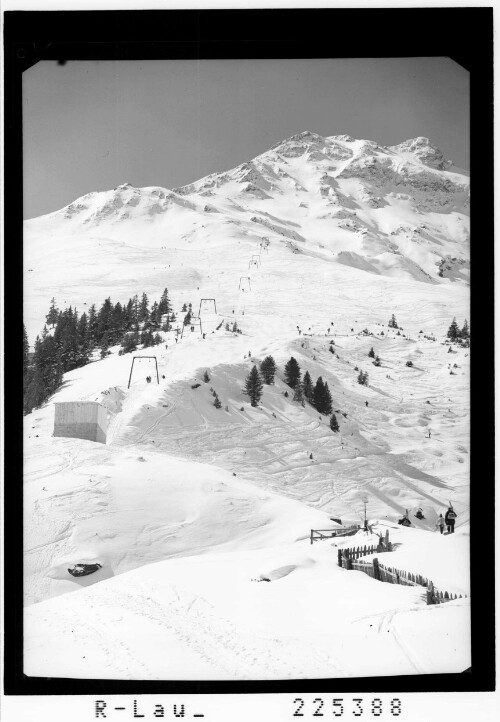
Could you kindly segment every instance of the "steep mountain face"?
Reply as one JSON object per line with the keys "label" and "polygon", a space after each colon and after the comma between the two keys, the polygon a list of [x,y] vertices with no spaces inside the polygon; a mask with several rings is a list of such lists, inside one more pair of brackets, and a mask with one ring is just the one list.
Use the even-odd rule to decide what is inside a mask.
{"label": "steep mountain face", "polygon": [[[225,242],[233,251],[236,243],[266,239],[280,244],[285,252],[303,255],[370,274],[433,284],[467,283],[469,271],[469,234],[468,230],[469,180],[466,172],[455,168],[427,138],[418,137],[390,147],[344,135],[324,137],[307,130],[284,140],[253,159],[225,172],[212,174],[189,185],[171,190],[159,187],[134,188],[128,182],[110,191],[89,193],[59,211],[25,222],[25,249],[30,271],[41,277],[56,256],[64,265],[66,277],[77,285],[89,278],[81,274],[90,252],[118,270],[122,259],[148,248],[154,261],[154,250],[189,248],[203,253]],[[37,242],[41,237],[51,238],[50,253]],[[162,259],[157,257],[152,270],[157,270]],[[457,271],[449,272],[449,258]]]}

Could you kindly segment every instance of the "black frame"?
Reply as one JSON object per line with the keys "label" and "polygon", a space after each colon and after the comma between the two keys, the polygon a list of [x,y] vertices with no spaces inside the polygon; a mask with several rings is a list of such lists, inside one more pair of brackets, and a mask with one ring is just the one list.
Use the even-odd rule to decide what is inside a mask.
{"label": "black frame", "polygon": [[[5,285],[5,299],[9,317],[9,344],[13,352],[5,357],[6,407],[12,410],[9,424],[5,424],[5,447],[9,471],[5,485],[5,526],[16,543],[5,550],[5,628],[4,693],[10,695],[188,693],[330,693],[490,691],[495,687],[494,608],[494,445],[493,291],[493,7],[387,9],[92,11],[4,11],[5,133],[5,268],[10,270]],[[22,348],[22,72],[40,60],[47,60],[208,58],[403,57],[448,56],[470,71],[471,77],[471,173],[473,180],[471,234],[472,273],[471,322],[473,337],[471,388],[472,431],[471,508],[472,666],[462,674],[315,680],[257,681],[239,682],[82,680],[25,677],[22,665],[22,565]],[[356,28],[356,33],[332,33],[334,26]],[[481,529],[481,540],[475,539],[475,529]],[[491,526],[485,528],[485,516]]]}

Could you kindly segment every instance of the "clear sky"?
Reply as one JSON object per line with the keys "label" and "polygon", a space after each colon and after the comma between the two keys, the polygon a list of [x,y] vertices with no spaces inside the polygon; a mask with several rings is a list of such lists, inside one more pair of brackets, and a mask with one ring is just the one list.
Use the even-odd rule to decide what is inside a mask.
{"label": "clear sky", "polygon": [[126,181],[137,187],[157,185],[169,188],[181,186],[213,172],[227,170],[259,154],[281,140],[305,129],[326,136],[344,134],[392,145],[412,137],[426,136],[461,168],[469,168],[469,72],[447,58],[392,58],[388,59],[211,60],[117,61],[40,62],[23,75],[23,121],[24,217],[29,218],[56,210],[89,191],[106,190]]}

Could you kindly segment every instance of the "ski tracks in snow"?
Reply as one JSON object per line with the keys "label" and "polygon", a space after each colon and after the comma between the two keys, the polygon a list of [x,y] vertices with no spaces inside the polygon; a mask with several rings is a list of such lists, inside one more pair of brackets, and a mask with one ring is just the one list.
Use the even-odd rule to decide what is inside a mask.
{"label": "ski tracks in snow", "polygon": [[[219,615],[215,607],[205,598],[178,585],[171,585],[167,591],[168,595],[159,600],[153,597],[148,587],[122,587],[119,604],[126,612],[149,619],[169,634],[173,635],[204,661],[217,676],[230,679],[281,678],[298,678],[307,675],[319,677],[338,676],[342,671],[337,662],[332,656],[298,640],[285,643],[281,640],[261,637],[239,629],[229,620]],[[99,602],[117,606],[116,594],[102,590],[99,594]],[[167,678],[170,671],[156,669],[151,671],[154,677]]]}

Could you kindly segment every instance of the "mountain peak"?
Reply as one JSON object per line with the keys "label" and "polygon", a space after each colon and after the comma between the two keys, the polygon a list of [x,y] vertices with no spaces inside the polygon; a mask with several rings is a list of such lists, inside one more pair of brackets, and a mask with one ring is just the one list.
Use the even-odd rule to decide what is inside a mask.
{"label": "mountain peak", "polygon": [[389,149],[398,153],[405,153],[410,154],[417,158],[420,162],[430,167],[440,170],[445,170],[452,165],[452,161],[446,159],[441,150],[432,144],[428,138],[421,136],[406,140],[396,146],[389,146]]}

